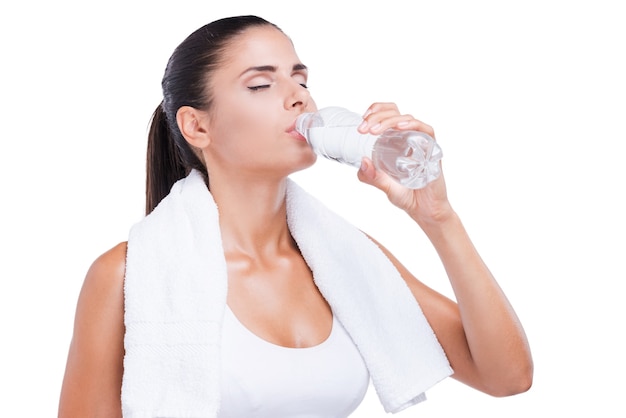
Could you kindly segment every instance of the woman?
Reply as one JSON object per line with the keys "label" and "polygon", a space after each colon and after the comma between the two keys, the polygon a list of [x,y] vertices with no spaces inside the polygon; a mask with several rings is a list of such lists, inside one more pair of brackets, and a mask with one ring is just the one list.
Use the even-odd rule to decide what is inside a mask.
{"label": "woman", "polygon": [[[307,69],[298,58],[290,40],[277,26],[257,17],[245,16],[217,20],[193,33],[174,52],[165,71],[163,82],[164,100],[155,112],[149,137],[146,212],[150,215],[177,181],[198,172],[219,209],[219,232],[227,276],[227,291],[220,338],[222,362],[220,384],[215,416],[348,416],[364,396],[370,363],[361,361],[366,347],[351,342],[352,331],[335,319],[335,308],[314,281],[315,270],[310,268],[288,224],[286,202],[289,174],[313,165],[316,156],[293,128],[297,115],[317,109],[307,89]],[[404,188],[379,171],[365,158],[358,173],[358,179],[383,191],[392,203],[405,211],[419,225],[435,247],[445,267],[457,299],[456,303],[422,284],[383,247],[379,246],[403,279],[445,353],[455,379],[493,396],[513,395],[528,390],[532,380],[532,361],[525,334],[510,304],[475,249],[447,197],[443,176],[419,191]],[[75,324],[58,411],[61,417],[122,416],[122,386],[134,365],[128,351],[128,322],[130,295],[124,293],[127,270],[127,243],[121,243],[99,257],[89,269],[78,301]],[[296,350],[323,347],[334,333],[351,366],[338,388],[292,386],[277,399],[263,387],[251,387],[254,378],[235,390],[233,374],[259,374],[255,364],[233,371],[246,356],[247,343],[227,340],[235,335],[259,346],[259,350],[280,348],[285,357],[307,353],[314,363],[316,351]],[[359,131],[377,134],[388,128],[423,131],[433,135],[433,128],[407,115],[401,115],[394,104],[374,103],[366,112]],[[288,369],[283,383],[280,372],[270,378],[271,386],[290,385]],[[266,393],[256,405],[245,404],[247,392]],[[192,383],[186,382],[185,394],[198,391]],[[128,389],[125,396],[130,403],[135,393]],[[384,300],[381,306],[397,304],[396,300]],[[342,390],[340,398],[332,394]]]}

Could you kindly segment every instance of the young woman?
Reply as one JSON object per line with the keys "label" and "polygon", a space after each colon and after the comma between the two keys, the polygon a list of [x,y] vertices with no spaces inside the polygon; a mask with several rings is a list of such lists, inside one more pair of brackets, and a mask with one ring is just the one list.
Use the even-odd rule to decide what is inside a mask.
{"label": "young woman", "polygon": [[[124,292],[131,288],[131,243],[121,243],[99,257],[89,269],[78,301],[75,324],[60,401],[60,417],[107,416],[129,416],[161,416],[156,412],[137,412],[132,405],[142,387],[133,387],[131,376],[146,374],[145,387],[162,381],[188,395],[213,399],[206,416],[285,416],[349,416],[363,398],[370,374],[374,380],[375,363],[364,332],[349,317],[340,299],[330,299],[317,281],[317,268],[312,268],[288,219],[289,175],[312,165],[317,157],[293,128],[297,115],[317,109],[307,89],[307,67],[301,63],[289,38],[273,24],[255,16],[242,16],[218,20],[194,32],[176,49],[168,63],[162,83],[164,97],[153,118],[148,147],[147,198],[147,220],[166,209],[155,208],[165,198],[176,181],[195,176],[202,179],[202,193],[210,194],[219,212],[219,244],[223,250],[227,290],[216,336],[221,354],[214,356],[221,364],[206,366],[219,376],[215,388],[206,391],[202,382],[173,378],[157,360],[142,369],[130,353],[134,299],[143,297]],[[447,197],[443,176],[421,190],[406,189],[375,169],[370,159],[364,159],[357,178],[383,191],[392,203],[405,211],[426,234],[439,254],[457,299],[453,302],[420,282],[379,243],[374,247],[390,261],[414,304],[425,317],[444,353],[454,378],[493,396],[506,396],[526,391],[532,383],[533,365],[526,337],[512,307],[478,254]],[[433,135],[432,127],[398,111],[393,103],[374,103],[366,110],[359,132],[379,133],[389,128],[423,131]],[[186,249],[165,248],[153,258],[187,258]],[[374,292],[382,309],[402,304],[382,292]],[[404,318],[387,322],[364,324],[376,329],[391,329]],[[195,362],[195,354],[185,353],[177,364],[183,370],[185,361]],[[162,391],[151,402],[167,402],[168,390]],[[178,219],[170,219],[165,225],[176,232]],[[394,345],[402,348],[406,336],[398,334]],[[166,416],[195,416],[181,409]],[[158,315],[173,309],[165,304],[155,309]],[[429,362],[417,354],[408,363]],[[185,286],[185,277],[179,277],[175,283]],[[305,384],[297,374],[308,373]],[[342,263],[343,257],[336,257],[331,263]],[[176,289],[168,288],[167,295],[177,294]],[[158,347],[178,346],[171,341]],[[358,300],[361,293],[355,292],[350,299]],[[332,362],[341,357],[342,368]],[[254,364],[244,361],[256,355]]]}

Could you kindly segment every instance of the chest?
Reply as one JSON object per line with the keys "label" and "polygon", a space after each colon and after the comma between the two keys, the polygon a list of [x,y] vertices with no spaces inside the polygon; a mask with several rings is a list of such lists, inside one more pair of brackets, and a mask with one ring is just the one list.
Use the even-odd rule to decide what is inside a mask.
{"label": "chest", "polygon": [[338,320],[334,318],[330,335],[320,344],[306,348],[289,348],[273,344],[257,336],[240,323],[231,310],[227,307],[223,325],[221,383],[221,409],[220,418],[233,417],[326,417],[345,417],[355,410],[365,395],[369,382],[369,374],[358,350]]}
{"label": "chest", "polygon": [[228,278],[228,287],[227,302],[244,326],[263,339],[270,342],[287,347],[308,347],[319,344],[329,335],[332,321],[332,314],[328,304],[315,284],[310,270],[299,252],[295,251],[290,254],[272,258],[272,262],[263,262],[259,260],[241,257],[227,256]]}

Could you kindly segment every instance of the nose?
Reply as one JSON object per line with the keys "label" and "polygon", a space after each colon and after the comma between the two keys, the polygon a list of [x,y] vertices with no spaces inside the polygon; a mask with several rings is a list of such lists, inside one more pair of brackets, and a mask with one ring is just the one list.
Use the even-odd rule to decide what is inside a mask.
{"label": "nose", "polygon": [[307,108],[310,100],[310,94],[307,88],[303,86],[294,80],[286,97],[285,104],[285,109],[290,110],[298,108],[302,109]]}

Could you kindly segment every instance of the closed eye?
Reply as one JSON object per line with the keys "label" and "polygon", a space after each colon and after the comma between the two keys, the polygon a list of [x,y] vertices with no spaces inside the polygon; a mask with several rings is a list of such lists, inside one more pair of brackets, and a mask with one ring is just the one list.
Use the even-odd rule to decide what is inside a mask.
{"label": "closed eye", "polygon": [[263,89],[269,88],[271,86],[268,84],[264,85],[250,86],[247,88],[253,91],[257,91]]}

